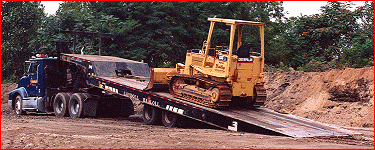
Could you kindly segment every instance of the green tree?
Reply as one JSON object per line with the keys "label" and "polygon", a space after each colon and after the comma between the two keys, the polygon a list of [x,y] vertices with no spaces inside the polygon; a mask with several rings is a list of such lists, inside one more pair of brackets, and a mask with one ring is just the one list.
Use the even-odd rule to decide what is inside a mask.
{"label": "green tree", "polygon": [[[132,51],[137,51],[141,58],[147,62],[153,67],[159,67],[167,65],[172,66],[176,63],[184,61],[185,53],[186,49],[201,48],[202,42],[206,39],[209,26],[208,17],[228,18],[266,22],[270,26],[266,31],[267,46],[274,35],[281,30],[276,23],[272,23],[271,19],[281,20],[283,10],[281,6],[282,2],[130,2],[123,2],[121,9],[125,8],[129,11],[114,11],[119,6],[111,3],[102,4],[106,7],[97,9],[116,16],[117,12],[123,12],[127,17],[138,21],[139,25],[131,35],[137,43],[132,46],[131,55],[135,55]],[[215,40],[213,44],[219,44],[224,43],[228,44],[229,31],[227,27],[218,25],[214,33]],[[246,32],[250,38],[246,42],[259,47],[259,33],[258,29],[250,28],[250,32]],[[100,5],[99,2],[95,5]],[[118,18],[125,18],[120,16]]]}
{"label": "green tree", "polygon": [[343,48],[342,53],[340,59],[341,63],[347,64],[350,66],[355,67],[374,66],[374,56],[374,1],[370,2],[365,2],[364,6],[357,7],[353,13],[359,14],[356,16],[359,21],[359,27],[352,35],[352,46]]}
{"label": "green tree", "polygon": [[39,2],[17,1],[2,1],[1,5],[1,64],[2,82],[13,82],[18,80],[23,74],[23,62],[29,58],[36,53],[39,53],[34,49],[30,48],[30,41],[37,36],[37,31],[41,26],[43,17],[45,17],[44,13],[44,9]]}
{"label": "green tree", "polygon": [[[207,38],[207,34],[209,26],[208,17],[215,17],[238,19],[264,22],[267,24],[266,33],[266,60],[276,60],[278,50],[278,46],[272,46],[273,43],[277,43],[282,41],[273,38],[283,30],[280,26],[283,13],[282,2],[230,2],[214,1],[210,2],[206,1],[176,2],[150,1],[146,2],[134,1],[116,1],[111,2],[95,1],[66,1],[61,4],[56,14],[42,18],[43,24],[36,29],[34,38],[28,39],[28,47],[40,53],[45,53],[51,56],[56,56],[55,41],[61,41],[74,42],[75,52],[83,48],[86,54],[98,54],[99,45],[101,45],[103,55],[109,55],[146,62],[152,67],[173,67],[176,63],[184,61],[186,50],[191,49],[200,49],[203,41]],[[217,25],[215,32],[215,44],[228,44],[229,32],[228,27],[224,25]],[[115,38],[102,38],[100,43],[99,37],[88,37],[77,35],[61,34],[60,31],[79,31],[99,33],[109,33],[115,35]],[[260,41],[258,36],[259,32],[256,28],[245,29],[248,37],[244,42],[259,49]],[[69,46],[73,49],[73,43]]]}
{"label": "green tree", "polygon": [[[331,1],[321,8],[322,13],[308,16],[293,17],[286,20],[287,29],[285,33],[281,34],[280,39],[286,41],[283,43],[282,50],[291,58],[284,63],[295,68],[299,67],[310,66],[310,63],[316,63],[320,65],[314,71],[324,71],[325,66],[329,67],[331,62],[337,62],[335,65],[343,59],[347,52],[358,48],[362,44],[353,44],[358,41],[358,36],[357,32],[363,28],[358,23],[359,17],[364,13],[357,10],[353,11],[348,10],[354,5],[350,2],[343,2]],[[363,51],[363,47],[359,49],[355,52]],[[365,48],[367,49],[372,46]],[[362,43],[367,40],[362,41]]]}

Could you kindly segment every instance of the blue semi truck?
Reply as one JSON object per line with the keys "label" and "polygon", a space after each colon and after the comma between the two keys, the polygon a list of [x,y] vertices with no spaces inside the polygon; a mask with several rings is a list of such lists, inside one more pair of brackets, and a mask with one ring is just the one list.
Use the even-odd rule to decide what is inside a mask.
{"label": "blue semi truck", "polygon": [[[57,80],[61,78],[53,78],[48,80],[54,80],[50,82],[46,82],[48,77],[44,72],[44,68],[43,66],[58,66],[58,62],[57,58],[49,58],[44,55],[38,54],[37,57],[34,57],[28,61],[25,62],[25,73],[23,77],[19,81],[17,85],[17,89],[13,91],[9,94],[9,106],[13,109],[15,109],[16,114],[20,114],[20,115],[24,114],[26,110],[37,111],[48,111],[47,109],[50,104],[50,97],[46,97],[46,91],[51,89],[58,88],[57,83],[62,82]],[[48,67],[46,67],[47,71]]]}
{"label": "blue semi truck", "polygon": [[[97,115],[111,116],[115,115],[125,117],[134,114],[134,110],[133,105],[130,99],[119,94],[108,92],[97,86],[90,85],[87,81],[89,73],[104,73],[110,69],[115,69],[117,66],[108,67],[109,61],[97,61],[96,67],[105,67],[107,70],[99,68],[95,70],[103,70],[101,71],[95,72],[87,66],[84,66],[86,62],[79,59],[71,58],[75,61],[61,59],[64,54],[61,55],[60,58],[54,57],[47,57],[47,55],[41,54],[37,54],[36,56],[25,62],[25,74],[19,81],[16,89],[9,94],[8,106],[12,109],[14,109],[16,114],[21,115],[25,114],[27,112],[52,112],[57,116],[69,116],[73,117],[90,116],[99,116]],[[139,65],[148,66],[144,63],[136,63]],[[110,76],[114,74],[108,72],[106,76]],[[122,65],[126,65],[125,61]]]}

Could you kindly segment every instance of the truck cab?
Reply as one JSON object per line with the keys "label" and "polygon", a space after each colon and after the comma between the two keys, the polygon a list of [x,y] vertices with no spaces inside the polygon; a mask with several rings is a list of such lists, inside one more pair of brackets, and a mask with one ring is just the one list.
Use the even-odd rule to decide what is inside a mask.
{"label": "truck cab", "polygon": [[[17,114],[26,111],[24,110],[31,111],[45,111],[46,106],[48,101],[45,96],[48,91],[47,89],[53,88],[57,88],[59,84],[56,77],[59,75],[56,73],[58,69],[58,58],[49,58],[45,55],[41,54],[38,54],[37,57],[34,57],[29,60],[25,62],[25,72],[23,77],[18,81],[16,89],[12,91],[9,95],[8,104],[10,108],[15,109]],[[51,80],[57,80],[52,82]]]}

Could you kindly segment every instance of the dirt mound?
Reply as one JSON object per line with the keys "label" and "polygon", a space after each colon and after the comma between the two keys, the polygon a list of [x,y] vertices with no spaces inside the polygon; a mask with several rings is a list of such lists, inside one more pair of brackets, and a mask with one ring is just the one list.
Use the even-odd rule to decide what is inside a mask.
{"label": "dirt mound", "polygon": [[5,103],[7,103],[8,98],[8,94],[13,90],[16,89],[17,85],[16,83],[10,83],[6,84],[1,84],[1,100],[2,104]]}
{"label": "dirt mound", "polygon": [[9,93],[13,90],[17,88],[17,84],[15,83],[9,83],[5,84],[1,84],[1,113],[2,117],[4,115],[8,115],[13,113],[13,109],[12,111],[8,106],[8,99]]}
{"label": "dirt mound", "polygon": [[6,84],[1,84],[1,104],[2,114],[4,113],[8,113],[12,110],[8,107],[8,98],[9,94],[12,90],[16,89],[17,85],[16,83],[10,83]]}
{"label": "dirt mound", "polygon": [[366,127],[374,127],[374,67],[367,67],[358,69],[348,68],[344,70],[334,70],[322,73],[312,72],[302,72],[292,70],[288,72],[277,72],[273,73],[269,72],[265,74],[265,79],[268,97],[267,98],[266,107],[274,109],[279,112],[290,113],[299,116],[330,124],[335,124],[341,126]]}

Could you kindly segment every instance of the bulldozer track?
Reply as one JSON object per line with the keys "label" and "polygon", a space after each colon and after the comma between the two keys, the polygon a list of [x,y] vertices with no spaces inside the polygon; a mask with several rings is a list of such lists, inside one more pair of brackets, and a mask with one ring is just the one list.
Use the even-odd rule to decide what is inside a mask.
{"label": "bulldozer track", "polygon": [[253,105],[254,107],[258,107],[263,106],[266,100],[266,94],[267,96],[266,89],[264,87],[264,83],[259,83],[259,82],[254,86],[255,90],[255,99]]}
{"label": "bulldozer track", "polygon": [[[231,101],[232,95],[231,88],[228,86],[222,83],[215,81],[213,81],[203,77],[191,75],[178,74],[173,76],[170,82],[169,87],[171,93],[174,97],[183,99],[187,101],[211,108],[221,108],[228,107]],[[183,86],[176,87],[176,82],[183,82],[180,80],[184,80],[183,84],[181,83],[179,84],[183,85],[188,86],[195,86],[191,84],[187,84],[184,82],[190,82],[190,83],[198,81],[200,84],[204,84],[209,86],[211,88],[202,90],[204,88],[194,87],[198,90],[193,90],[187,91],[189,90],[184,90]],[[213,96],[212,95],[208,95],[208,93],[214,93],[214,89],[217,89],[217,95]],[[214,101],[211,99],[215,99]]]}

